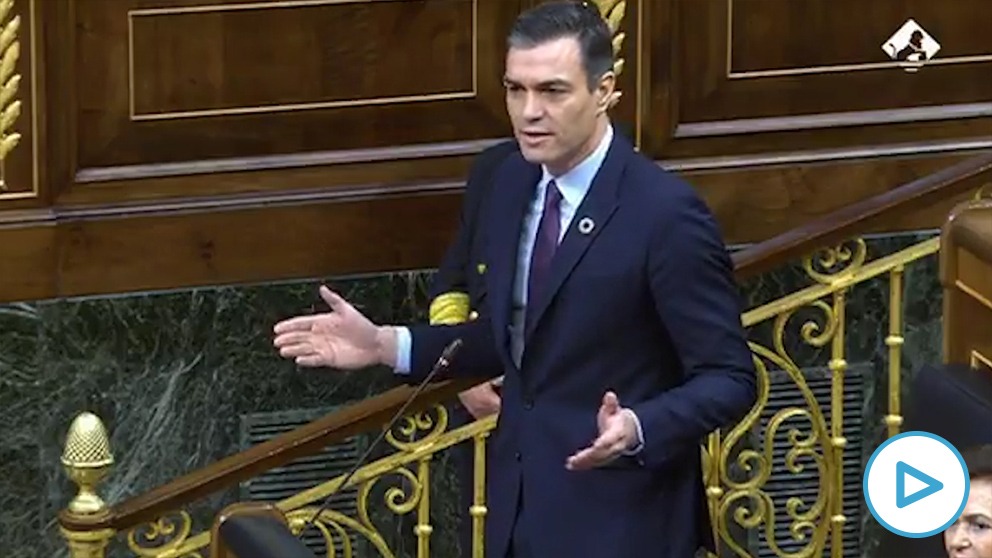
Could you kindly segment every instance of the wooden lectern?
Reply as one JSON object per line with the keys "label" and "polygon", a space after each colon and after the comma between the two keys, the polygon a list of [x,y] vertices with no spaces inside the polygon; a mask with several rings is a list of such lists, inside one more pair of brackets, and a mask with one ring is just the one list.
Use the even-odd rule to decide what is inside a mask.
{"label": "wooden lectern", "polygon": [[943,318],[943,351],[945,364],[966,364],[973,368],[986,369],[992,375],[992,199],[983,199],[961,203],[954,208],[942,229],[940,255],[940,274],[944,297]]}
{"label": "wooden lectern", "polygon": [[211,543],[209,557],[214,558],[315,558],[314,554],[292,533],[285,515],[272,504],[264,503],[245,502],[233,504],[223,509],[218,515],[211,529]]}

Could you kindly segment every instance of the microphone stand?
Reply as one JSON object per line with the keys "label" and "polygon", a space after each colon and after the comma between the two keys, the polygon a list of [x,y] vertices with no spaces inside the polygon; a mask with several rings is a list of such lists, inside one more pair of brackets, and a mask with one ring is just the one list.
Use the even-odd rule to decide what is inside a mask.
{"label": "microphone stand", "polygon": [[[446,346],[434,366],[424,379],[419,383],[411,395],[397,411],[377,437],[356,462],[346,475],[339,486],[339,490],[344,489],[348,483],[361,467],[365,465],[367,460],[375,448],[395,425],[398,420],[403,417],[407,409],[432,380],[442,371],[449,367],[454,357],[463,344],[461,339],[457,338]],[[297,536],[301,538],[305,528],[314,523],[324,511],[328,509],[331,503],[331,497],[336,493],[330,493],[317,510],[303,526]]]}

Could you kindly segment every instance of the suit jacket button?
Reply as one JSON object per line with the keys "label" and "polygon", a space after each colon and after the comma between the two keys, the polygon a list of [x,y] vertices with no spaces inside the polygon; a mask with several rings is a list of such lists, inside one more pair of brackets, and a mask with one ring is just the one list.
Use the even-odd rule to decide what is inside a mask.
{"label": "suit jacket button", "polygon": [[522,456],[520,452],[516,452],[515,455],[515,460],[519,462],[522,458]]}
{"label": "suit jacket button", "polygon": [[525,410],[531,410],[533,407],[533,401],[531,400],[525,400],[523,406]]}

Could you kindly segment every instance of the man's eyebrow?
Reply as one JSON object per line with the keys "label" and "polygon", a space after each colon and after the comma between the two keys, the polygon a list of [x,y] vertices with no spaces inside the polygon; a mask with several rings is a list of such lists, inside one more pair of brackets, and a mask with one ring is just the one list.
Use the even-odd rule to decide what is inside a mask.
{"label": "man's eyebrow", "polygon": [[[571,85],[567,80],[559,78],[547,80],[538,83],[538,88],[556,87],[554,86],[563,87],[570,87]],[[507,85],[520,85],[520,82],[511,79],[507,77],[503,77],[503,83]]]}

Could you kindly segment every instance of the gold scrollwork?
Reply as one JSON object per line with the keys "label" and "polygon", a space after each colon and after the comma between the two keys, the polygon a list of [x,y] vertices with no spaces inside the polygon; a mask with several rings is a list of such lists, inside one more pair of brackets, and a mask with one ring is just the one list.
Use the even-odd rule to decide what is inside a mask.
{"label": "gold scrollwork", "polygon": [[[738,556],[746,557],[751,555],[730,532],[728,520],[749,531],[763,526],[766,542],[777,556],[794,558],[820,555],[825,545],[831,528],[826,516],[834,498],[833,481],[828,469],[834,457],[826,418],[799,368],[785,348],[784,336],[787,324],[798,308],[778,314],[773,325],[773,350],[756,343],[750,343],[758,376],[758,394],[756,403],[747,416],[730,431],[721,447],[719,468],[721,480],[726,489],[719,497],[715,520],[717,533],[722,542]],[[808,502],[798,497],[790,497],[784,504],[784,512],[789,522],[788,531],[792,541],[803,544],[799,550],[785,551],[777,538],[776,523],[779,518],[773,498],[764,488],[775,466],[775,443],[783,428],[788,445],[781,467],[792,474],[801,474],[809,465],[815,468],[819,481],[815,501]],[[804,407],[787,407],[776,412],[763,430],[763,444],[760,450],[748,448],[741,449],[734,458],[734,452],[748,434],[756,431],[769,400],[771,378],[769,365],[785,373],[798,389],[805,403]],[[838,318],[830,305],[822,301],[814,301],[809,305],[823,313],[823,325],[813,320],[805,321],[800,328],[800,336],[805,343],[818,347],[826,346],[838,331]],[[833,264],[845,257],[857,259],[856,249],[847,256],[836,251],[833,256],[826,255],[826,263]],[[796,421],[810,425],[808,430],[797,428]]]}
{"label": "gold scrollwork", "polygon": [[[442,405],[437,405],[433,408],[403,418],[385,437],[389,444],[401,451],[412,451],[421,447],[425,444],[434,441],[446,431],[448,424],[448,414],[446,408]],[[397,436],[395,431],[399,432],[401,438]]]}
{"label": "gold scrollwork", "polygon": [[319,508],[313,507],[305,507],[285,513],[292,533],[299,535],[303,529],[312,526],[319,531],[324,539],[327,558],[336,558],[340,555],[344,558],[352,558],[356,555],[347,531],[353,531],[368,540],[375,548],[379,556],[386,558],[395,558],[395,554],[391,550],[381,534],[368,522],[360,521],[333,510],[322,510],[318,516],[314,518]]}
{"label": "gold scrollwork", "polygon": [[[192,519],[186,511],[180,511],[173,514],[164,516],[142,526],[136,527],[129,531],[127,537],[127,544],[131,551],[141,557],[155,557],[167,552],[173,551],[181,546],[189,536],[192,528]],[[200,555],[193,553],[185,555],[191,557]]]}
{"label": "gold scrollwork", "polygon": [[829,284],[841,277],[855,272],[863,266],[867,256],[867,249],[864,239],[857,238],[835,246],[821,249],[803,259],[803,267],[810,278],[822,284]]}
{"label": "gold scrollwork", "polygon": [[[409,485],[409,493],[399,486],[392,486],[386,490],[384,497],[387,507],[394,513],[401,515],[408,514],[414,510],[419,502],[422,494],[423,485],[414,473],[404,466],[402,466],[387,473],[398,475],[407,482],[401,484]],[[385,476],[378,476],[363,485],[358,497],[358,507],[361,519],[366,525],[373,525],[369,516],[369,502],[371,490],[378,480],[381,480]]]}
{"label": "gold scrollwork", "polygon": [[20,43],[18,36],[20,25],[20,16],[16,15],[10,17],[13,11],[14,0],[0,0],[0,50],[0,191],[8,190],[5,162],[7,155],[16,147],[22,135],[12,130],[21,112],[21,101],[16,99],[21,76],[15,72],[20,53]]}

